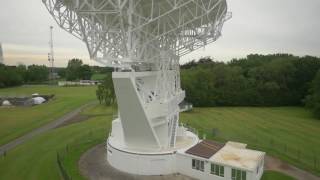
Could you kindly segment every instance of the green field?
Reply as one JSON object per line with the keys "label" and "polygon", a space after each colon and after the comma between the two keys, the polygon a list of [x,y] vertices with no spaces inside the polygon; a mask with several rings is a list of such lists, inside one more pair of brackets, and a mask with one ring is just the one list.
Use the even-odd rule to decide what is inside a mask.
{"label": "green field", "polygon": [[295,180],[295,179],[291,177],[281,173],[273,171],[265,171],[261,180]]}
{"label": "green field", "polygon": [[79,174],[78,169],[77,162],[81,154],[87,149],[97,144],[103,143],[106,140],[107,132],[111,124],[112,115],[111,108],[98,105],[83,112],[91,117],[89,120],[73,124],[67,126],[52,130],[36,137],[24,144],[7,153],[6,157],[0,156],[0,179],[21,180],[19,179],[29,180],[43,179],[50,180],[56,180],[60,178],[59,170],[57,164],[57,153],[65,150],[67,146],[70,147],[71,155],[69,155],[65,162],[66,168],[69,170],[68,173],[72,174],[73,179],[83,179]]}
{"label": "green field", "polygon": [[107,74],[102,74],[96,73],[92,75],[91,79],[94,80],[102,80],[106,78]]}
{"label": "green field", "polygon": [[[0,157],[0,179],[31,179],[29,180],[38,179],[59,179],[60,173],[56,160],[57,151],[63,158],[63,165],[69,175],[74,179],[80,180],[81,179],[86,179],[80,175],[78,167],[78,161],[83,153],[90,148],[97,144],[103,143],[106,139],[106,136],[111,124],[112,114],[115,112],[111,108],[100,105],[98,105],[85,110],[82,114],[89,115],[91,118],[85,121],[56,129],[34,138],[30,141],[9,152],[5,157]],[[266,171],[262,179],[263,180],[293,180],[293,179],[280,173],[270,171]],[[14,173],[18,170],[19,168],[19,173]]]}
{"label": "green field", "polygon": [[226,108],[196,108],[191,112],[183,113],[181,117],[183,122],[192,126],[199,130],[199,135],[205,134],[209,138],[225,142],[229,140],[242,142],[248,144],[249,148],[253,148],[264,151],[299,167],[314,173],[320,176],[320,121],[313,118],[312,114],[303,108],[295,107],[256,108],[252,107],[230,107]]}
{"label": "green field", "polygon": [[22,86],[24,87],[12,88],[0,89],[0,96],[29,96],[34,93],[45,94],[54,94],[55,98],[48,103],[42,105],[30,107],[0,108],[0,145],[4,144],[20,136],[57,118],[71,111],[84,104],[96,99],[95,95],[95,91],[96,87],[69,87],[47,86]]}
{"label": "green field", "polygon": [[[206,134],[207,138],[223,141],[233,140],[248,143],[249,147],[260,149],[302,168],[319,175],[320,162],[320,121],[313,118],[310,112],[302,108],[295,107],[261,108],[244,107],[240,108],[226,107],[224,108],[195,108],[192,112],[182,113],[181,121],[199,130],[199,135]],[[63,164],[69,175],[74,179],[85,179],[79,174],[78,163],[80,157],[87,149],[105,141],[111,124],[112,116],[115,112],[111,108],[99,105],[84,110],[83,114],[88,115],[90,119],[46,132],[33,138],[29,141],[8,152],[5,156],[0,156],[0,179],[26,179],[59,179],[60,174],[56,160],[58,151],[63,157]],[[0,109],[0,142],[6,142],[48,122],[85,103],[95,99],[94,91],[96,87],[72,87],[64,88],[45,86],[29,86],[17,88],[5,89],[0,90],[1,95],[7,94],[28,95],[37,92],[42,94],[56,94],[56,99],[47,104],[39,106],[23,108]],[[291,178],[268,170],[263,177],[263,180],[291,179]],[[314,158],[317,158],[318,165],[314,166]]]}

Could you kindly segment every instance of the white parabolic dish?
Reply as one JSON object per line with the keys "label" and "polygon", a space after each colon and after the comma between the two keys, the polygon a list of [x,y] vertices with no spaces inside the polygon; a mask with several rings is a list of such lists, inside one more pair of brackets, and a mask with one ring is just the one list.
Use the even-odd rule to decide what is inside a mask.
{"label": "white parabolic dish", "polygon": [[118,117],[112,123],[112,131],[107,142],[107,159],[112,166],[123,171],[135,174],[150,175],[168,174],[177,172],[176,167],[176,152],[190,147],[197,143],[199,139],[196,135],[186,130],[183,126],[179,126],[179,104],[183,101],[185,94],[180,85],[180,77],[179,60],[181,56],[215,41],[221,34],[221,30],[224,23],[231,16],[227,11],[227,5],[226,0],[42,0],[49,12],[61,27],[78,38],[85,42],[91,58],[107,66],[116,67],[112,75],[119,111]]}
{"label": "white parabolic dish", "polygon": [[156,63],[161,60],[164,51],[166,55],[172,58],[181,56],[215,41],[220,35],[221,29],[225,20],[231,16],[227,11],[227,5],[226,0],[43,0],[50,13],[52,14],[59,25],[64,29],[85,42],[88,48],[91,57],[107,65],[129,62],[151,62]]}

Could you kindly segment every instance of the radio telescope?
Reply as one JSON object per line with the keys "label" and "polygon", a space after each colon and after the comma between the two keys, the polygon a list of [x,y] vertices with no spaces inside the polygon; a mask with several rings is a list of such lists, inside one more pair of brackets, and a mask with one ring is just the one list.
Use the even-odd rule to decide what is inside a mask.
{"label": "radio telescope", "polygon": [[170,174],[174,165],[174,155],[177,150],[188,148],[196,144],[199,140],[195,134],[188,131],[183,126],[179,126],[179,103],[183,101],[185,93],[180,86],[180,78],[179,61],[180,57],[217,40],[220,35],[224,23],[231,15],[227,11],[227,5],[226,0],[43,0],[43,2],[60,27],[81,40],[86,44],[90,57],[104,65],[116,68],[112,75],[119,109],[118,117],[112,123],[112,131],[107,141],[107,159],[112,166],[120,170],[131,173],[149,175]]}
{"label": "radio telescope", "polygon": [[0,64],[4,64],[4,60],[3,55],[2,46],[0,42]]}

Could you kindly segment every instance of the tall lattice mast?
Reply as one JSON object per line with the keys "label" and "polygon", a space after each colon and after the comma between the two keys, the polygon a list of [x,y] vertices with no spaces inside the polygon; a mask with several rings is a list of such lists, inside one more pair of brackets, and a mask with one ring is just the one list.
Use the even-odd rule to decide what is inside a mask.
{"label": "tall lattice mast", "polygon": [[4,64],[4,59],[3,54],[2,45],[0,42],[0,64]]}
{"label": "tall lattice mast", "polygon": [[48,53],[48,59],[50,66],[50,79],[54,79],[54,57],[53,42],[53,26],[50,26],[50,36],[49,43],[50,53]]}

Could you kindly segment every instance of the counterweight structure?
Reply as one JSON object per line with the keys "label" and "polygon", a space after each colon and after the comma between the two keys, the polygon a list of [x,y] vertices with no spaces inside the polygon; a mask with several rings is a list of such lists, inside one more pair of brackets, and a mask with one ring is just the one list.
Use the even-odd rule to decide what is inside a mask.
{"label": "counterweight structure", "polygon": [[4,64],[4,59],[3,54],[2,45],[0,42],[0,64]]}
{"label": "counterweight structure", "polygon": [[[185,93],[180,86],[179,58],[218,39],[221,34],[221,30],[224,23],[232,15],[227,10],[226,0],[43,0],[43,2],[60,27],[82,40],[86,44],[90,57],[104,65],[115,68],[113,79],[119,110],[119,117],[112,122],[112,131],[107,141],[108,155],[108,160],[111,165],[123,171],[139,174],[166,174],[173,173],[172,166],[172,157],[176,150],[190,147],[198,142],[198,137],[179,125],[179,103],[185,98]],[[155,161],[160,157],[167,160],[165,162]],[[137,167],[133,167],[135,163],[141,164]]]}

